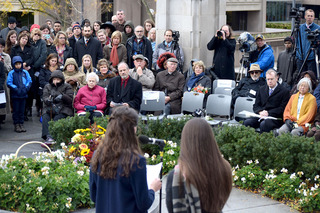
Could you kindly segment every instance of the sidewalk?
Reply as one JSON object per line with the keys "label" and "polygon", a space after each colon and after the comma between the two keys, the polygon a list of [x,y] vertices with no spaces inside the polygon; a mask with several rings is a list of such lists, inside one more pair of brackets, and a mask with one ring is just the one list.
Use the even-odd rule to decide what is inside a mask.
{"label": "sidewalk", "polygon": [[[299,212],[290,209],[290,207],[269,198],[263,197],[259,194],[255,194],[245,191],[233,188],[231,195],[228,201],[223,210],[223,212],[234,213],[280,213]],[[34,109],[33,116],[29,121],[25,122],[24,125],[27,131],[26,133],[15,133],[12,122],[11,115],[7,116],[7,120],[0,131],[0,157],[4,154],[8,154],[15,153],[20,146],[26,142],[33,141],[43,141],[41,138],[41,125]],[[32,157],[32,152],[38,152],[44,150],[40,145],[36,144],[31,144],[22,148],[18,156],[23,155],[28,157]],[[163,180],[162,201],[162,213],[167,213],[165,202],[165,183],[166,179]],[[94,213],[96,209],[83,209],[81,210],[75,211],[75,213]],[[5,213],[9,211],[0,210],[0,213]],[[160,201],[156,200],[155,202],[157,203]],[[152,212],[157,212],[156,210]]]}

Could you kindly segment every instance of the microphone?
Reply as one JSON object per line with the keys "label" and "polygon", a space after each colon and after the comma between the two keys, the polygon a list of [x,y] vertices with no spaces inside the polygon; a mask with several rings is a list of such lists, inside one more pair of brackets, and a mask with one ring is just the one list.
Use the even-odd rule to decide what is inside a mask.
{"label": "microphone", "polygon": [[156,145],[164,147],[166,142],[165,141],[165,140],[153,138],[150,138],[144,135],[141,135],[137,138],[139,138],[140,143],[145,144],[156,144]]}

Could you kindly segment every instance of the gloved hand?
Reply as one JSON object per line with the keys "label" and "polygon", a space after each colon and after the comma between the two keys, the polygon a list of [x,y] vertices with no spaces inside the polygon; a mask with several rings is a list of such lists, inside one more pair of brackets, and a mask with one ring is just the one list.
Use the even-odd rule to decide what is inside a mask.
{"label": "gloved hand", "polygon": [[289,129],[290,133],[291,132],[294,126],[293,121],[292,121],[288,119],[285,121],[285,123]]}
{"label": "gloved hand", "polygon": [[44,101],[47,106],[51,106],[53,102],[52,99],[46,99],[48,100],[44,100]]}
{"label": "gloved hand", "polygon": [[60,102],[62,98],[62,94],[59,95],[54,98],[54,103],[59,103]]}
{"label": "gloved hand", "polygon": [[85,108],[87,112],[92,112],[96,109],[98,108],[95,106],[87,106],[87,105],[83,108]]}

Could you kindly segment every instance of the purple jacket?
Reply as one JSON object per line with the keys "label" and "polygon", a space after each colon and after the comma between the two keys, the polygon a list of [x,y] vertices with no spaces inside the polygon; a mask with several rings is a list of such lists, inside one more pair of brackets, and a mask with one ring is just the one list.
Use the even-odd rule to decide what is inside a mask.
{"label": "purple jacket", "polygon": [[85,108],[86,104],[88,106],[96,106],[97,108],[96,110],[102,112],[100,113],[104,113],[104,109],[106,108],[106,94],[105,89],[97,85],[91,89],[87,85],[81,88],[80,88],[74,100],[74,107],[77,111],[77,113],[85,112],[84,106]]}

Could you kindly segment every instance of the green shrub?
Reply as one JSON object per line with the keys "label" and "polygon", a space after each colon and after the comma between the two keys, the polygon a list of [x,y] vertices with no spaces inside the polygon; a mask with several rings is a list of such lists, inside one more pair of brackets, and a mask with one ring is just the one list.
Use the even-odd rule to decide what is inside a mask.
{"label": "green shrub", "polygon": [[291,29],[291,23],[281,23],[267,22],[266,24],[266,28],[271,28],[286,29]]}
{"label": "green shrub", "polygon": [[245,166],[238,170],[235,170],[233,176],[234,184],[242,188],[249,189],[258,189],[262,187],[263,181],[265,178],[266,172],[264,172],[257,164],[260,162],[253,163],[251,160],[247,162],[251,164],[246,166]]}

